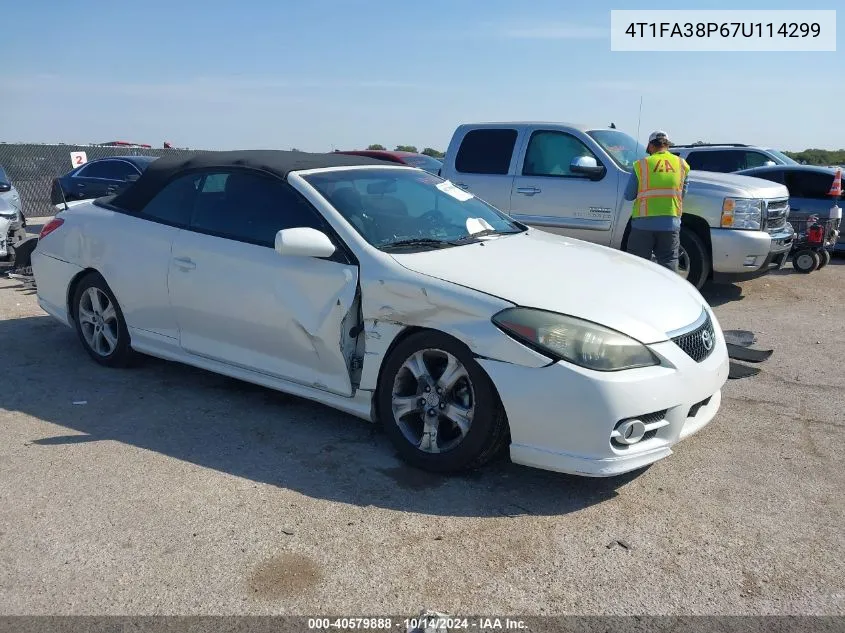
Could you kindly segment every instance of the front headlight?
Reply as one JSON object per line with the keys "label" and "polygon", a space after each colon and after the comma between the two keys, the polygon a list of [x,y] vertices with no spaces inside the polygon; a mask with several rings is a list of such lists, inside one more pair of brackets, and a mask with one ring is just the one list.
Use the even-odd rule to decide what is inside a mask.
{"label": "front headlight", "polygon": [[645,345],[625,335],[594,323],[568,316],[536,309],[524,308],[508,308],[492,316],[493,323],[515,338],[542,352],[558,359],[562,359],[583,367],[599,371],[614,371],[657,365],[661,362]]}
{"label": "front headlight", "polygon": [[753,230],[760,230],[762,225],[762,214],[763,204],[762,200],[738,198],[724,198],[721,217],[721,228],[727,228]]}

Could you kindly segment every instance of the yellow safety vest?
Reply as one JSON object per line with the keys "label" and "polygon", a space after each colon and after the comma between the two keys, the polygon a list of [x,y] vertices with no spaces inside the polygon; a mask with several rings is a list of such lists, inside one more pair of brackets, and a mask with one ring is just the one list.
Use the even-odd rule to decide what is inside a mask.
{"label": "yellow safety vest", "polygon": [[633,206],[632,217],[671,216],[678,217],[682,214],[683,198],[683,185],[690,168],[685,160],[667,151],[661,151],[639,160],[633,166],[638,179],[638,193]]}

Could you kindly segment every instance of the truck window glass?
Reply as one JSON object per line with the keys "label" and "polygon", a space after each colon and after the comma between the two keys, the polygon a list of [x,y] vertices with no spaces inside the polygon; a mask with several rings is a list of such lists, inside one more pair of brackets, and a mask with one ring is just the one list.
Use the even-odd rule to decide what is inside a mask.
{"label": "truck window glass", "polygon": [[552,131],[537,131],[532,134],[525,157],[522,173],[528,176],[563,176],[582,177],[570,171],[571,161],[577,157],[586,156],[598,159],[592,151],[582,142],[570,134]]}
{"label": "truck window glass", "polygon": [[517,131],[513,129],[477,129],[467,133],[463,139],[455,160],[455,168],[459,173],[507,175],[517,137]]}
{"label": "truck window glass", "polygon": [[588,130],[587,134],[594,139],[619,167],[627,171],[632,171],[634,162],[647,156],[646,149],[632,137],[625,133],[615,129]]}

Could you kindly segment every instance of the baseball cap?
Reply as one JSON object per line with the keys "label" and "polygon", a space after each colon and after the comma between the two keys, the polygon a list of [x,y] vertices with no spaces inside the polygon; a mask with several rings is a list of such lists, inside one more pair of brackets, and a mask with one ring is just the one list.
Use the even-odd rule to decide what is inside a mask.
{"label": "baseball cap", "polygon": [[656,140],[662,136],[667,142],[669,140],[668,135],[665,131],[659,131],[654,132],[650,134],[648,138],[648,142],[650,143]]}

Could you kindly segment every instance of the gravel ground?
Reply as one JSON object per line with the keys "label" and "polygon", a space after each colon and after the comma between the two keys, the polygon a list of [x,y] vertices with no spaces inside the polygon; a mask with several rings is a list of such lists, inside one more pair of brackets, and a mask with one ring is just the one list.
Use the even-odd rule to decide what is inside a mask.
{"label": "gravel ground", "polygon": [[708,293],[724,328],[754,329],[762,346],[777,350],[758,376],[727,383],[721,412],[710,426],[678,446],[674,455],[643,472],[612,480],[581,479],[499,463],[469,476],[441,478],[414,471],[399,462],[386,438],[369,424],[321,406],[153,358],[135,370],[108,370],[90,362],[72,333],[40,312],[34,297],[8,281],[0,281],[0,335],[5,363],[0,412],[0,614],[413,614],[425,607],[452,613],[541,614],[845,614],[845,504],[844,432],[845,260],[836,259],[825,269],[804,277],[789,270]]}

